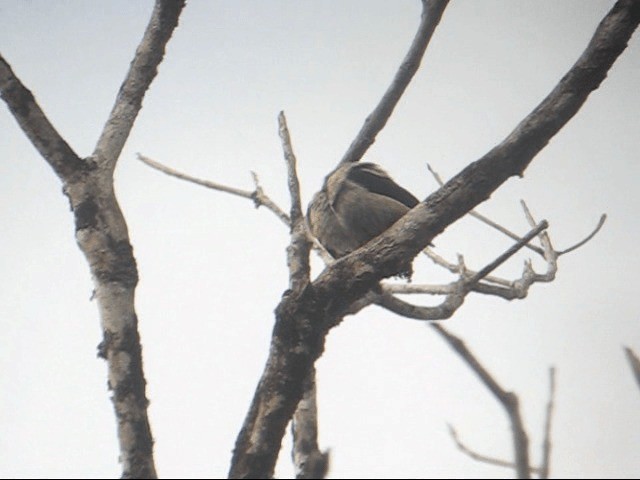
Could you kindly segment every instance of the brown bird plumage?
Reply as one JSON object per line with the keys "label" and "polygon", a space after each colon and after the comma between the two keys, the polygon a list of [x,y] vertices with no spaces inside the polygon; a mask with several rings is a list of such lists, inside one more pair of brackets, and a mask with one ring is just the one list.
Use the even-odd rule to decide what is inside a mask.
{"label": "brown bird plumage", "polygon": [[381,167],[371,163],[350,163],[339,167],[326,177],[322,188],[313,198],[308,207],[307,217],[311,232],[326,249],[336,258],[344,256],[360,247],[386,230],[419,202],[410,192],[397,184]]}

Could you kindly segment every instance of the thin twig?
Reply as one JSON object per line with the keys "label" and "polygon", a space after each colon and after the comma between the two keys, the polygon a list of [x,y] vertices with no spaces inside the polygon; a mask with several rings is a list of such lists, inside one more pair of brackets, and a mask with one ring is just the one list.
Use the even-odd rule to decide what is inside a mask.
{"label": "thin twig", "polygon": [[34,95],[25,86],[15,74],[5,59],[0,54],[0,96],[7,104],[14,117],[29,140],[61,179],[65,179],[86,166],[86,162],[80,158],[59,133],[51,123],[36,101]]}
{"label": "thin twig", "polygon": [[539,471],[539,475],[541,479],[547,479],[549,474],[551,446],[551,426],[554,407],[555,387],[555,368],[551,367],[549,370],[549,398],[546,409],[546,413],[544,431],[544,438],[542,448],[542,459]]}
{"label": "thin twig", "polygon": [[[519,236],[475,210],[470,210],[468,214],[515,240],[520,240]],[[572,246],[561,251],[556,251],[556,255],[560,256],[575,250],[579,248],[591,240],[600,230],[606,221],[607,215],[603,214],[600,218],[598,223],[594,230],[584,239]],[[444,183],[439,173],[434,170],[431,165],[427,163],[427,167],[439,186],[443,186]],[[544,250],[534,245],[527,244],[526,247],[541,255],[544,255]]]}
{"label": "thin twig", "polygon": [[[289,268],[290,289],[295,293],[301,292],[309,284],[310,268],[309,256],[311,244],[309,240],[300,200],[300,187],[296,167],[297,162],[292,145],[285,114],[281,111],[278,116],[279,134],[281,139],[285,161],[287,166],[288,188],[291,200],[290,216],[291,220],[291,236],[290,243],[287,249],[287,261]],[[303,386],[304,393],[295,410],[292,421],[293,448],[292,455],[296,469],[296,478],[305,479],[315,478],[320,479],[324,478],[328,470],[329,456],[328,452],[323,453],[319,450],[317,438],[318,434],[318,422],[316,392],[315,369],[313,365],[309,370],[307,378]]]}
{"label": "thin twig", "polygon": [[476,374],[487,388],[492,392],[494,396],[504,408],[510,418],[514,443],[515,459],[515,466],[518,478],[530,478],[531,468],[530,468],[528,448],[528,439],[522,421],[519,410],[518,399],[514,393],[505,391],[497,382],[493,377],[471,352],[460,338],[452,334],[439,324],[435,323],[431,323],[430,325],[449,345],[465,362]]}
{"label": "thin twig", "polygon": [[280,112],[278,117],[279,133],[281,139],[288,175],[288,187],[291,200],[290,216],[291,222],[291,240],[287,250],[287,262],[289,267],[290,287],[293,291],[298,291],[306,286],[309,282],[310,268],[309,255],[311,243],[308,238],[301,206],[299,182],[296,169],[296,158],[293,150],[284,112]]}
{"label": "thin twig", "polygon": [[292,148],[291,141],[284,112],[280,111],[278,118],[279,128],[279,133],[282,143],[285,160],[287,166],[288,180],[288,187],[291,199],[291,206],[290,215],[292,227],[303,220],[302,210],[300,196],[300,187],[296,169],[296,158]]}
{"label": "thin twig", "polygon": [[[511,282],[511,288],[506,288],[480,283],[483,278],[494,269],[513,255],[535,236],[540,234],[548,226],[546,221],[542,221],[514,245],[477,273],[469,272],[465,267],[463,259],[460,255],[457,270],[461,279],[446,285],[384,284],[384,290],[386,294],[376,299],[375,303],[391,311],[409,318],[421,320],[439,320],[449,318],[462,304],[469,291],[476,291],[488,294],[498,295],[508,299],[525,297],[528,286],[538,277],[529,273],[531,267],[527,267],[520,282]],[[447,296],[440,305],[432,307],[419,307],[391,296],[398,293],[407,294],[413,293],[428,294],[443,294]]]}
{"label": "thin twig", "polygon": [[92,155],[94,161],[113,171],[142,105],[142,101],[149,86],[157,74],[157,69],[164,56],[166,46],[177,24],[179,15],[185,4],[185,0],[157,0],[151,20],[144,33],[143,39],[137,49],[126,76],[119,89],[113,108],[105,125]]}
{"label": "thin twig", "polygon": [[[458,449],[473,459],[477,461],[497,466],[513,469],[515,468],[515,463],[477,453],[462,443],[462,442],[459,438],[457,433],[453,426],[447,423],[448,430]],[[531,467],[531,473],[538,473],[541,471],[536,467]]]}
{"label": "thin twig", "polygon": [[[471,210],[467,214],[477,219],[497,230],[514,240],[518,241],[522,240],[519,236],[475,210]],[[427,162],[427,167],[441,188],[444,184],[444,182],[439,174]],[[545,254],[542,249],[534,245],[527,244],[526,247],[541,255]]]}
{"label": "thin twig", "polygon": [[628,347],[624,347],[625,352],[631,368],[633,374],[640,387],[640,358],[636,355],[632,349]]}
{"label": "thin twig", "polygon": [[418,69],[425,51],[447,5],[448,0],[422,0],[423,7],[420,24],[413,41],[407,53],[387,90],[376,107],[366,119],[363,125],[340,162],[341,164],[358,161],[375,141],[377,135],[384,127],[405,90]]}
{"label": "thin twig", "polygon": [[264,193],[259,185],[257,176],[254,172],[250,172],[256,185],[256,189],[252,191],[231,187],[214,182],[197,178],[166,166],[143,155],[138,152],[137,156],[140,161],[157,170],[170,176],[212,189],[252,200],[257,206],[264,206],[275,214],[284,223],[290,227],[290,217],[279,207]]}
{"label": "thin twig", "polygon": [[330,451],[320,452],[317,439],[318,433],[318,421],[315,376],[315,368],[312,368],[309,377],[305,383],[303,396],[297,407],[292,420],[291,428],[293,439],[292,457],[296,472],[296,479],[324,479],[328,471],[330,460]]}
{"label": "thin twig", "polygon": [[548,221],[543,220],[514,245],[497,258],[490,264],[486,266],[466,281],[470,286],[476,283],[487,275],[527,244],[531,240],[541,233],[544,229],[548,228]]}
{"label": "thin twig", "polygon": [[598,223],[594,230],[584,239],[576,244],[568,248],[561,251],[556,252],[558,256],[566,254],[579,248],[588,242],[597,234],[604,224],[606,220],[607,216],[606,214],[602,214]]}

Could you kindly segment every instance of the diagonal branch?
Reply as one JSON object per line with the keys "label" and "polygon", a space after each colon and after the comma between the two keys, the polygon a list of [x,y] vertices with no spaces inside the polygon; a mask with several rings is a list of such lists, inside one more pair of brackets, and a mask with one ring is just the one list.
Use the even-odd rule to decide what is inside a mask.
{"label": "diagonal branch", "polygon": [[[514,240],[519,241],[520,237],[506,228],[490,219],[484,215],[481,214],[475,210],[470,210],[467,214],[474,218],[475,218],[497,230]],[[441,188],[445,183],[437,172],[432,168],[430,164],[427,164],[427,168],[433,176]],[[528,244],[525,246],[543,256],[543,250],[536,246]]]}
{"label": "diagonal branch", "polygon": [[[458,449],[473,459],[477,461],[493,465],[513,469],[516,465],[512,462],[506,461],[501,459],[488,456],[475,452],[465,445],[460,439],[456,431],[452,425],[447,424],[448,430]],[[535,467],[531,467],[531,473],[540,473],[539,469]]]}
{"label": "diagonal branch", "polygon": [[413,41],[392,82],[376,107],[366,119],[361,129],[340,162],[342,164],[360,160],[368,149],[375,141],[377,134],[383,129],[408,85],[420,66],[421,60],[433,34],[441,18],[449,0],[422,0],[423,7],[420,24]]}
{"label": "diagonal branch", "polygon": [[600,230],[604,224],[606,220],[607,216],[606,214],[602,214],[600,218],[598,223],[592,232],[585,238],[574,245],[563,250],[557,252],[558,256],[566,254],[571,252],[579,248],[589,242]]}
{"label": "diagonal branch", "polygon": [[519,410],[519,402],[517,397],[514,393],[505,391],[475,357],[460,338],[452,334],[439,324],[434,323],[430,325],[469,366],[496,398],[506,411],[510,419],[512,428],[515,456],[515,465],[518,478],[530,478],[530,470],[528,447],[528,439],[522,421]]}
{"label": "diagonal branch", "polygon": [[[467,294],[473,290],[485,293],[500,294],[496,292],[486,292],[491,286],[483,284],[485,288],[478,288],[479,282],[493,270],[526,245],[534,237],[541,234],[548,225],[546,221],[542,221],[515,244],[478,272],[470,275],[462,264],[459,272],[460,279],[447,285],[443,285],[438,288],[428,285],[385,285],[383,294],[376,297],[373,302],[395,313],[411,319],[424,320],[440,320],[450,318],[457,309],[462,305]],[[445,299],[439,306],[417,306],[394,297],[393,293],[421,293],[446,294]],[[533,280],[533,276],[527,274],[529,270],[525,270],[525,278],[529,277]]]}
{"label": "diagonal branch", "polygon": [[544,220],[537,225],[532,225],[533,229],[515,244],[489,264],[472,276],[466,281],[470,285],[474,285],[484,278],[519,250],[528,244],[528,242],[548,228],[548,222]]}
{"label": "diagonal branch", "polygon": [[[297,161],[293,150],[284,112],[280,112],[278,119],[279,129],[288,175],[288,186],[291,199],[290,215],[291,219],[291,240],[287,250],[287,262],[289,267],[290,291],[294,293],[301,291],[309,284],[310,267],[309,256],[311,243],[308,239],[305,222],[301,207],[299,182],[296,170]],[[318,432],[316,394],[315,369],[311,368],[303,387],[304,392],[295,412],[292,420],[293,450],[293,458],[296,469],[296,478],[324,478],[328,468],[328,454],[323,454],[319,449],[317,439]]]}
{"label": "diagonal branch", "polygon": [[321,452],[318,445],[318,420],[316,394],[315,371],[314,367],[305,383],[303,396],[298,405],[293,417],[291,426],[293,441],[292,457],[295,467],[296,479],[321,479],[325,478],[330,462],[329,451]]}
{"label": "diagonal branch", "polygon": [[36,101],[33,95],[20,81],[4,58],[0,54],[0,96],[7,104],[11,112],[25,134],[41,155],[49,164],[60,178],[64,180],[77,171],[86,167],[86,163],[78,156],[52,125]]}
{"label": "diagonal branch", "polygon": [[640,358],[636,355],[632,349],[628,347],[624,347],[625,353],[629,362],[634,377],[640,387]]}
{"label": "diagonal branch", "polygon": [[254,201],[256,207],[264,206],[274,213],[280,220],[288,226],[291,224],[289,215],[287,214],[265,194],[259,184],[258,179],[256,174],[252,172],[254,183],[256,188],[252,191],[227,186],[219,183],[201,179],[181,172],[172,168],[166,166],[150,158],[138,153],[138,160],[155,169],[170,176],[212,189],[249,199]]}
{"label": "diagonal branch", "polygon": [[139,45],[126,77],[121,86],[114,105],[93,153],[94,160],[99,164],[109,170],[113,171],[120,154],[129,135],[139,111],[145,94],[157,73],[157,69],[164,56],[165,48],[178,22],[179,16],[185,4],[185,0],[156,0],[150,21]]}
{"label": "diagonal branch", "polygon": [[551,367],[549,370],[549,398],[546,409],[544,432],[544,438],[542,448],[542,460],[539,475],[541,479],[547,479],[549,475],[551,446],[551,427],[554,408],[555,386],[555,367]]}
{"label": "diagonal branch", "polygon": [[242,428],[237,437],[230,470],[231,478],[260,478],[272,476],[284,431],[303,393],[303,383],[315,361],[322,354],[326,335],[331,328],[340,323],[352,304],[362,297],[382,279],[394,275],[448,226],[485,199],[512,175],[521,175],[533,158],[576,113],[589,95],[603,80],[612,64],[625,48],[628,40],[640,21],[640,2],[618,1],[601,23],[589,45],[581,57],[543,102],[517,126],[505,140],[479,160],[471,164],[423,202],[418,205],[387,231],[361,248],[332,264],[311,284],[299,294],[285,295],[276,309],[276,318],[269,357]]}
{"label": "diagonal branch", "polygon": [[[424,201],[414,208],[386,232],[359,250],[343,258],[318,281],[333,284],[328,277],[357,277],[357,290],[362,293],[382,278],[397,274],[406,262],[429,244],[437,234],[484,200],[510,177],[516,175],[520,176],[534,157],[550,140],[577,112],[586,100],[589,94],[599,86],[613,63],[626,47],[628,40],[640,21],[640,3],[622,0],[617,3],[600,24],[587,48],[580,58],[548,96],[503,141],[480,159],[472,163]],[[369,266],[376,265],[375,273],[371,268],[371,275],[353,275],[355,266],[365,262]]]}

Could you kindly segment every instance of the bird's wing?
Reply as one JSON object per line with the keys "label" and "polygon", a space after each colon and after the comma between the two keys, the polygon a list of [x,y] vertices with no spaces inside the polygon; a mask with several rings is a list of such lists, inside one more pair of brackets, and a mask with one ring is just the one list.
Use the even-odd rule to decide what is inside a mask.
{"label": "bird's wing", "polygon": [[376,165],[371,163],[357,163],[350,168],[347,175],[347,179],[361,186],[371,192],[392,198],[405,205],[410,209],[419,203],[415,196],[399,185],[382,169]]}

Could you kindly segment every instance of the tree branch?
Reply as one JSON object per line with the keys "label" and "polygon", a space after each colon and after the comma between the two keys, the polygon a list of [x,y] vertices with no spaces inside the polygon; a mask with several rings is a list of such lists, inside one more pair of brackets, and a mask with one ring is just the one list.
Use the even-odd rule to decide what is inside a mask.
{"label": "tree branch", "polygon": [[600,230],[604,224],[606,220],[607,216],[606,214],[602,214],[600,218],[598,223],[594,229],[589,235],[579,242],[574,245],[563,250],[557,252],[558,256],[565,255],[563,254],[569,253],[579,248],[590,241]]}
{"label": "tree branch", "polygon": [[[467,214],[474,218],[475,218],[497,230],[514,240],[519,241],[520,237],[506,228],[490,219],[484,215],[481,214],[475,210],[470,210]],[[445,183],[437,172],[432,168],[430,164],[427,164],[427,168],[433,176],[441,188]],[[525,246],[543,256],[543,250],[536,246],[528,244]]]}
{"label": "tree branch", "polygon": [[631,368],[633,374],[640,387],[640,358],[636,355],[632,349],[628,347],[624,347],[625,352]]}
{"label": "tree branch", "polygon": [[[515,463],[477,453],[462,443],[458,436],[456,431],[452,425],[447,424],[448,430],[458,449],[473,459],[477,461],[497,466],[515,469]],[[540,470],[535,467],[531,467],[531,473],[539,473]]]}
{"label": "tree branch", "polygon": [[551,444],[551,427],[554,407],[555,387],[555,368],[551,367],[549,370],[549,382],[550,386],[549,391],[549,398],[546,409],[544,432],[544,438],[542,448],[542,459],[539,471],[539,475],[541,479],[547,479],[549,475]]}
{"label": "tree branch", "polygon": [[299,403],[293,417],[291,427],[293,439],[293,445],[292,458],[295,466],[296,478],[301,479],[323,479],[328,471],[329,465],[329,451],[321,452],[318,445],[318,424],[315,377],[315,368],[312,369],[304,388],[303,397]]}
{"label": "tree branch", "polygon": [[[486,198],[512,175],[521,175],[533,158],[578,110],[593,89],[597,88],[616,59],[624,49],[629,38],[640,21],[640,2],[619,1],[601,23],[585,52],[546,99],[499,145],[479,160],[470,165],[407,214],[387,231],[363,247],[333,263],[311,284],[299,294],[285,295],[276,310],[276,317],[269,357],[245,421],[236,441],[230,472],[231,478],[264,478],[272,476],[284,430],[303,393],[303,383],[314,362],[322,354],[326,333],[341,321],[353,302],[361,298],[382,279],[397,274],[407,262],[428,245],[444,229]],[[513,408],[517,410],[517,402],[510,398]],[[515,437],[526,439],[526,434]]]}
{"label": "tree branch", "polygon": [[202,179],[186,174],[155,161],[139,153],[137,155],[138,160],[155,169],[170,176],[212,189],[249,199],[254,201],[255,207],[264,206],[271,211],[287,226],[291,225],[290,217],[264,193],[260,185],[256,174],[252,171],[252,177],[256,188],[252,191],[231,187],[214,182]]}
{"label": "tree branch", "polygon": [[[485,216],[474,210],[470,210],[467,214],[486,224],[515,240],[520,240],[519,236]],[[603,214],[600,218],[598,223],[593,231],[585,238],[574,245],[561,251],[556,252],[558,256],[574,251],[590,241],[600,230],[606,221],[607,215]],[[442,187],[445,184],[439,174],[427,163],[427,168],[434,177],[437,183]],[[545,251],[534,245],[527,244],[526,247],[543,256]]]}
{"label": "tree branch", "polygon": [[449,332],[439,324],[434,323],[429,324],[469,366],[502,405],[510,419],[513,436],[515,456],[515,466],[518,478],[526,479],[530,477],[530,470],[528,448],[528,439],[523,426],[519,410],[519,403],[518,398],[514,393],[505,391],[481,364],[466,346],[462,340]]}
{"label": "tree branch", "polygon": [[75,219],[76,240],[90,266],[103,332],[103,339],[97,353],[108,361],[108,383],[116,416],[123,478],[157,478],[153,455],[153,441],[147,412],[146,383],[143,370],[140,337],[134,303],[135,288],[138,281],[138,272],[124,217],[115,196],[113,186],[113,170],[140,108],[143,97],[163,56],[165,46],[177,24],[178,17],[184,5],[184,1],[157,0],[151,19],[118,96],[115,106],[98,142],[92,160],[81,161],[50,124],[27,89],[20,83],[4,60],[0,60],[0,88],[4,99],[28,137],[64,183],[64,192],[69,198]]}
{"label": "tree branch", "polygon": [[120,154],[129,135],[139,111],[145,94],[157,73],[157,69],[164,56],[166,46],[178,22],[179,16],[185,4],[185,0],[156,0],[150,21],[136,52],[127,75],[120,88],[113,108],[100,136],[92,156],[97,163],[103,167],[113,171]]}
{"label": "tree branch", "polygon": [[60,135],[50,122],[35,100],[34,96],[20,81],[4,58],[0,54],[0,96],[5,101],[14,117],[23,131],[34,146],[61,179],[66,179],[75,172],[86,167],[85,163],[72,149]]}
{"label": "tree branch", "polygon": [[420,24],[413,41],[392,82],[376,107],[366,119],[361,129],[340,162],[341,164],[358,161],[375,141],[377,134],[383,129],[408,85],[420,66],[421,60],[433,34],[441,18],[449,0],[422,0],[423,7]]}

